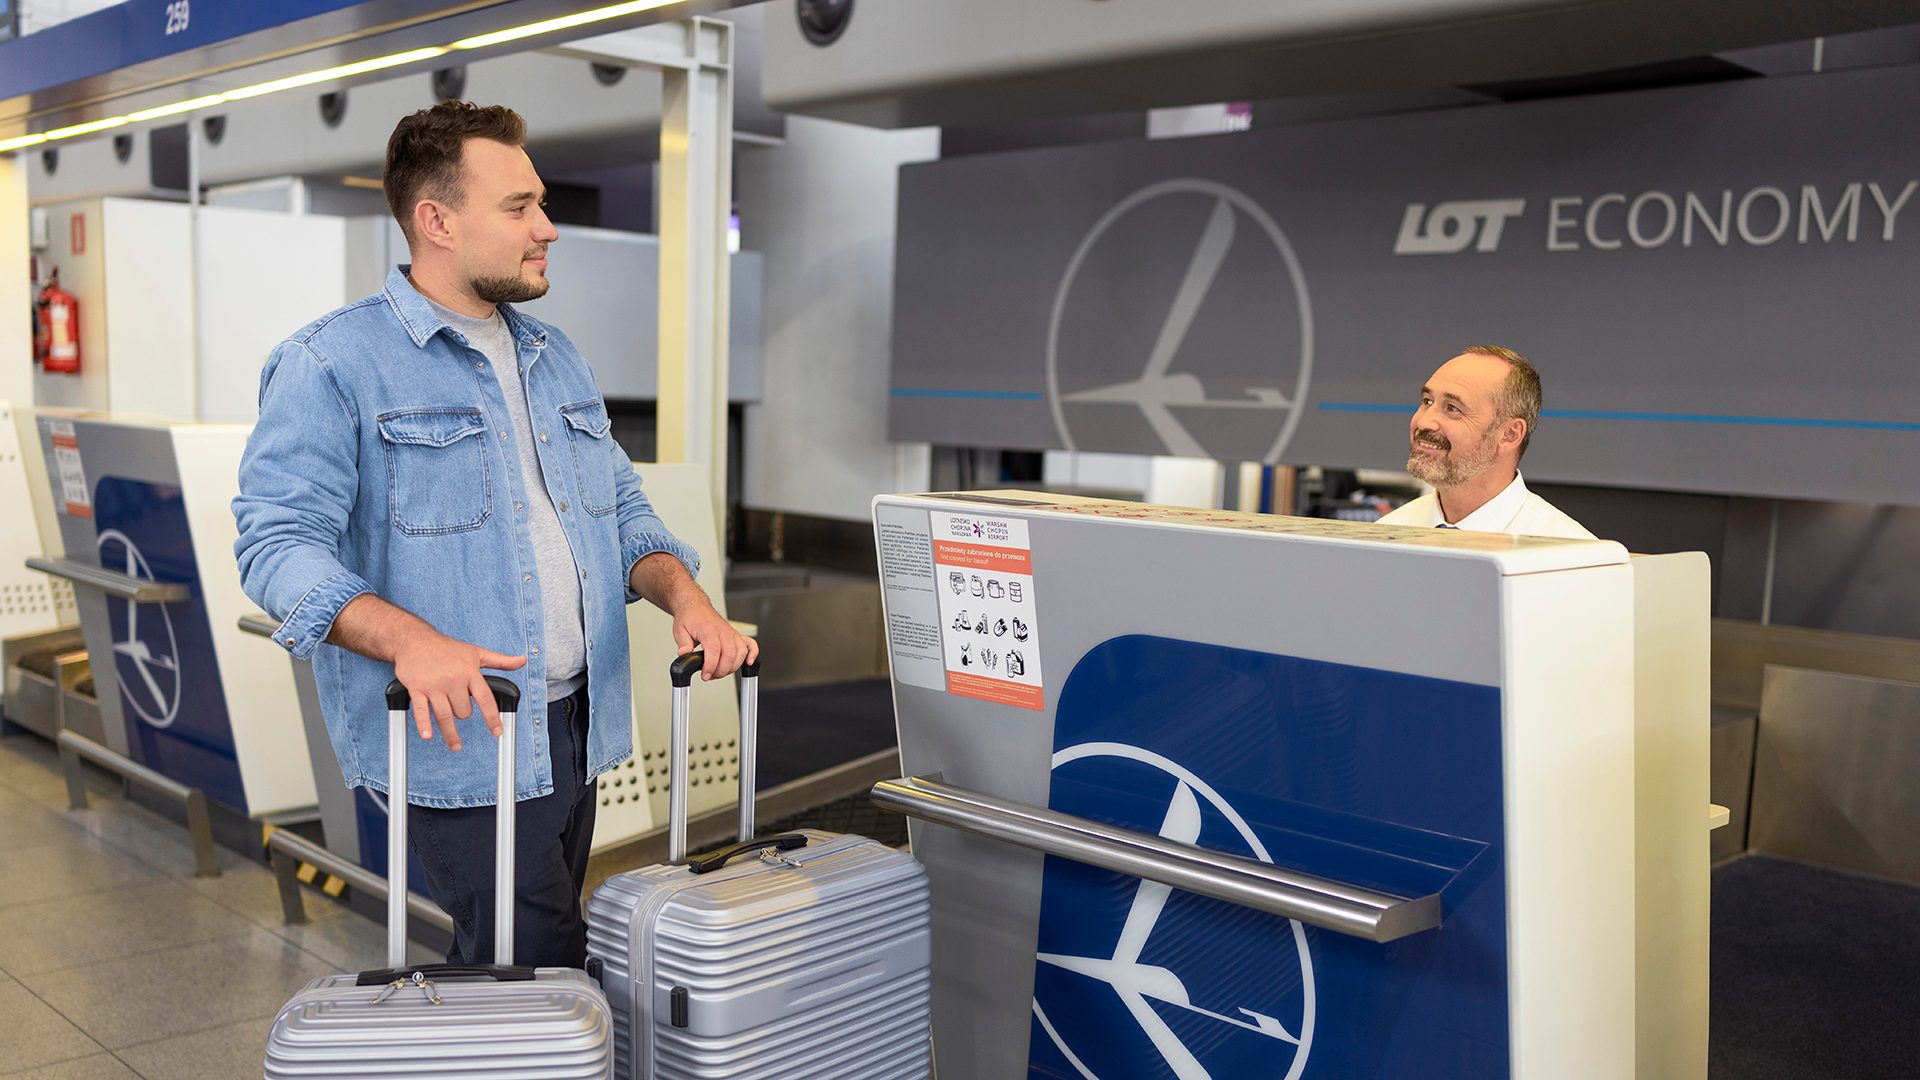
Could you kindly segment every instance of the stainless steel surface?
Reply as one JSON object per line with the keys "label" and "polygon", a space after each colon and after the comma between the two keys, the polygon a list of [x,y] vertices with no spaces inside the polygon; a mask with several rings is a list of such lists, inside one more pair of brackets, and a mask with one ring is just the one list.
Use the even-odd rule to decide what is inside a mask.
{"label": "stainless steel surface", "polygon": [[1388,942],[1441,925],[1440,896],[1402,898],[1088,820],[992,797],[917,776],[877,783],[872,794],[875,804],[928,821],[1281,916],[1332,931],[1377,942]]}
{"label": "stainless steel surface", "polygon": [[[899,755],[896,748],[889,748],[758,793],[754,801],[756,820],[774,821],[871,789],[876,782],[900,775]],[[586,891],[589,895],[603,882],[616,874],[669,861],[669,829],[663,825],[622,844],[592,855],[586,880]],[[690,846],[700,848],[719,843],[736,830],[737,819],[734,807],[722,806],[689,820],[687,836]]]}
{"label": "stainless steel surface", "polygon": [[250,614],[239,618],[238,625],[241,630],[263,637],[272,638],[280,625],[263,614]]}
{"label": "stainless steel surface", "polygon": [[688,781],[688,749],[690,741],[690,705],[691,685],[673,687],[670,722],[668,814],[669,844],[668,862],[677,863],[684,861],[687,849]]}
{"label": "stainless steel surface", "polygon": [[755,830],[755,800],[752,796],[757,791],[757,709],[759,676],[740,677],[740,729],[738,749],[738,820],[737,839],[742,842],[752,840]]}
{"label": "stainless steel surface", "polygon": [[1746,849],[1758,715],[1756,710],[1716,707],[1712,711],[1712,725],[1710,733],[1710,802],[1729,809],[1728,825],[1712,831],[1710,841],[1710,859],[1716,863],[1743,853]]}
{"label": "stainless steel surface", "polygon": [[1714,704],[1758,710],[1762,703],[1763,668],[1774,665],[1892,679],[1913,678],[1920,672],[1920,640],[1766,625],[1738,620],[1714,619],[1712,626],[1712,699]]}
{"label": "stainless steel surface", "polygon": [[189,587],[185,584],[148,581],[137,577],[64,558],[35,557],[26,559],[27,567],[71,581],[77,586],[92,588],[112,597],[140,603],[163,603],[188,599]]}
{"label": "stainless steel surface", "polygon": [[[517,711],[502,711],[499,715],[502,734],[496,739],[497,749],[496,778],[495,897],[516,897],[516,858],[517,776],[516,739]],[[514,914],[517,903],[496,903],[495,938],[495,963],[511,965],[514,961]],[[405,864],[405,852],[389,852],[389,866]],[[404,793],[400,813],[394,815],[390,799],[390,816],[405,817]]]}
{"label": "stainless steel surface", "polygon": [[409,727],[406,710],[391,710],[389,717],[389,763],[388,864],[391,883],[387,903],[388,967],[397,967],[405,964],[405,909],[408,890],[406,883],[407,863],[407,744]]}
{"label": "stainless steel surface", "polygon": [[[351,888],[372,898],[392,900],[388,880],[291,831],[280,829],[270,835],[267,845],[278,881],[285,919],[289,924],[306,921],[297,873],[300,862],[311,865],[321,872],[340,878]],[[406,915],[451,934],[452,919],[432,901],[404,889]]]}
{"label": "stainless steel surface", "polygon": [[1920,683],[1772,666],[1765,671],[1755,759],[1749,849],[1920,885],[1920,785],[1913,781],[1920,772]]}
{"label": "stainless steel surface", "polygon": [[70,809],[85,809],[88,801],[81,760],[89,761],[124,778],[183,804],[196,859],[196,877],[219,876],[221,872],[215,858],[212,828],[205,795],[200,789],[188,787],[75,732],[63,730],[55,738],[69,795]]}
{"label": "stainless steel surface", "polygon": [[[407,746],[412,728],[409,709],[389,711],[388,881],[387,908],[388,967],[400,967],[406,964],[406,913],[414,899],[407,886]],[[502,731],[496,742],[496,777],[495,896],[515,896],[515,845],[517,761],[514,753],[517,712],[502,710],[500,716]],[[495,964],[513,964],[514,903],[495,904]]]}

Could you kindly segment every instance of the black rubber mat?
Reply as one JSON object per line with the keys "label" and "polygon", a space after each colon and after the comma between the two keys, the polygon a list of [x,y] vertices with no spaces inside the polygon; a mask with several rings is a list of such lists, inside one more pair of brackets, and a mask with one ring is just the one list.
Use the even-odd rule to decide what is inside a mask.
{"label": "black rubber mat", "polygon": [[1762,856],[1755,855],[1713,870],[1710,1051],[1710,1080],[1909,1080],[1920,1075],[1920,991],[1914,987],[1920,969],[1920,888]]}
{"label": "black rubber mat", "polygon": [[757,787],[763,791],[897,745],[889,679],[878,679],[762,691],[760,700]]}

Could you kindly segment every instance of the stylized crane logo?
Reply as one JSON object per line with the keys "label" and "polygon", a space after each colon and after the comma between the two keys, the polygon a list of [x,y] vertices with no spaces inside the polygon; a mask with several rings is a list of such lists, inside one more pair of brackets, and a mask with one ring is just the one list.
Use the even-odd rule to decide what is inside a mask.
{"label": "stylized crane logo", "polygon": [[[1120,404],[1136,406],[1169,455],[1215,459],[1223,455],[1209,451],[1181,420],[1174,409],[1258,410],[1281,417],[1278,434],[1260,458],[1269,463],[1277,462],[1298,423],[1312,368],[1312,323],[1310,303],[1299,263],[1286,237],[1268,213],[1244,193],[1217,182],[1189,177],[1152,184],[1120,201],[1095,224],[1074,253],[1057,291],[1050,321],[1047,348],[1048,400],[1064,448],[1077,449],[1064,404]],[[1116,223],[1150,201],[1167,197],[1198,195],[1212,200],[1212,206],[1138,378],[1062,394],[1060,386],[1061,327],[1070,295],[1091,251]],[[1276,386],[1246,386],[1240,396],[1210,397],[1199,375],[1171,369],[1242,230],[1243,218],[1258,227],[1254,234],[1271,244],[1285,268],[1299,320],[1298,375],[1286,392]],[[1269,347],[1262,341],[1247,348]]]}
{"label": "stylized crane logo", "polygon": [[[164,605],[152,605],[147,636],[141,634],[141,604],[126,600],[109,599],[109,605],[125,604],[125,639],[116,636],[112,646],[122,697],[146,723],[161,730],[172,725],[178,717],[182,690],[177,640],[171,619]],[[146,560],[131,539],[120,530],[110,529],[100,532],[96,545],[100,566],[123,571],[126,575],[149,581],[156,580]],[[164,636],[152,632],[156,618]],[[112,552],[110,545],[117,545],[122,551]]]}
{"label": "stylized crane logo", "polygon": [[[1040,953],[1038,961],[1107,984],[1178,1080],[1210,1080],[1211,1073],[1154,1008],[1156,1002],[1291,1046],[1292,1063],[1285,1080],[1297,1080],[1305,1067],[1312,1041],[1315,1012],[1315,992],[1310,951],[1301,924],[1288,920],[1299,961],[1304,1006],[1295,1032],[1275,1017],[1241,1007],[1236,1017],[1193,1005],[1186,982],[1169,968],[1142,963],[1141,956],[1160,921],[1172,889],[1164,883],[1140,881],[1111,957],[1090,957]],[[1176,785],[1158,835],[1188,845],[1197,842],[1202,828],[1201,798],[1232,825],[1255,858],[1271,864],[1271,856],[1243,817],[1202,779],[1166,757],[1128,744],[1097,742],[1068,747],[1054,754],[1053,769],[1082,758],[1117,757],[1145,764],[1174,778]],[[1065,1057],[1088,1080],[1101,1080],[1059,1033],[1036,996],[1032,1008],[1039,1023]]]}

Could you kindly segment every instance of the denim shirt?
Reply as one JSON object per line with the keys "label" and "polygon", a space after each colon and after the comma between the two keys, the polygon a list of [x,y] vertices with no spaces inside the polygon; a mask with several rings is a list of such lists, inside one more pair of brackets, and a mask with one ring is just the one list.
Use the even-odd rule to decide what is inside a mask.
{"label": "denim shirt", "polygon": [[[509,677],[522,691],[517,732],[517,799],[552,793],[553,765],[539,720],[547,715],[542,606],[525,508],[528,498],[550,497],[581,572],[590,695],[588,775],[613,767],[632,754],[631,691],[625,605],[639,599],[628,587],[629,570],[643,556],[665,550],[697,574],[698,555],[669,532],[649,504],[630,460],[611,436],[607,409],[587,364],[561,332],[501,304],[517,345],[546,494],[528,492],[500,385],[484,355],[440,319],[399,267],[389,275],[383,292],[323,316],[275,348],[262,375],[259,418],[241,463],[235,551],[245,593],[281,623],[274,639],[297,658],[312,660],[320,702],[346,784],[387,790],[385,690],[395,668],[324,642],[347,601],[370,591],[424,619],[443,634],[528,661]],[[430,807],[471,807],[495,802],[495,753],[477,712],[461,725],[465,749],[453,754],[438,733],[430,742],[409,736],[409,801]]]}

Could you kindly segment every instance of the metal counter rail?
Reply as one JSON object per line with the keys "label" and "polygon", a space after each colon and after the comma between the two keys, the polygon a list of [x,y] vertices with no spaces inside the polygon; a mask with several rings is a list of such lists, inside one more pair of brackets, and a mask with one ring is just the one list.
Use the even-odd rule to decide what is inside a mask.
{"label": "metal counter rail", "polygon": [[1320,928],[1382,944],[1441,925],[1441,901],[1438,894],[1409,898],[1390,895],[1074,816],[987,796],[923,777],[907,777],[878,783],[870,794],[875,804],[916,818],[1299,921]]}
{"label": "metal counter rail", "polygon": [[[83,758],[134,783],[182,803],[195,856],[197,877],[219,876],[207,800],[203,790],[185,785],[75,732],[64,730],[64,703],[62,699],[61,728],[55,738],[68,791],[70,809],[84,809],[89,805],[82,763]],[[187,599],[191,592],[186,584],[151,581],[65,558],[34,557],[26,559],[27,567],[115,597],[137,603],[164,603]]]}
{"label": "metal counter rail", "polygon": [[[276,877],[285,923],[294,924],[307,922],[298,876],[300,864],[305,862],[321,872],[340,878],[353,888],[375,900],[384,902],[390,893],[387,879],[337,855],[324,847],[285,829],[277,829],[268,838],[267,846]],[[451,934],[453,928],[450,917],[430,901],[410,891],[406,896],[408,914],[412,917]]]}
{"label": "metal counter rail", "polygon": [[81,759],[86,759],[135,783],[183,803],[196,862],[196,877],[220,876],[221,872],[217,863],[206,796],[201,790],[182,784],[74,732],[63,730],[55,737],[72,809],[86,809],[88,801]]}
{"label": "metal counter rail", "polygon": [[62,578],[78,585],[95,589],[109,596],[139,603],[162,603],[188,599],[190,592],[187,584],[150,581],[119,572],[65,558],[50,558],[35,556],[25,560],[28,568]]}

